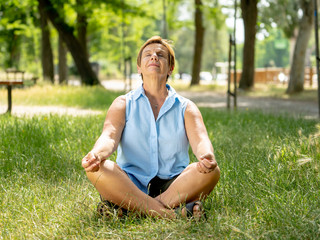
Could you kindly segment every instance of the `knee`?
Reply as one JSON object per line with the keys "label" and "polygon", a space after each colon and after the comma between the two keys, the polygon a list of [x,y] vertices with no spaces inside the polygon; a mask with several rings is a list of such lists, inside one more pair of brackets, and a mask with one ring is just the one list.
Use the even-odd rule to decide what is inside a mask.
{"label": "knee", "polygon": [[203,183],[206,182],[210,185],[212,185],[210,184],[216,185],[220,178],[220,170],[219,166],[216,166],[213,171],[212,171],[208,173],[200,173],[197,168],[196,164],[192,164],[190,165],[189,165],[192,169],[198,176],[199,181]]}
{"label": "knee", "polygon": [[220,177],[220,169],[217,165],[212,172],[206,173],[200,173],[201,177],[211,184],[215,184],[214,185],[219,181]]}
{"label": "knee", "polygon": [[106,160],[101,163],[98,170],[94,172],[86,172],[86,174],[88,178],[92,183],[96,183],[99,179],[99,175],[100,176],[104,173],[108,172],[112,172],[115,167],[117,167],[114,165],[118,165],[116,163],[110,160]]}
{"label": "knee", "polygon": [[215,168],[211,173],[214,180],[214,181],[218,182],[220,178],[220,170],[219,166],[216,166]]}
{"label": "knee", "polygon": [[220,178],[220,169],[217,165],[214,170],[208,173],[200,173],[201,176],[202,174],[202,180],[206,190],[208,194],[214,189],[218,182]]}

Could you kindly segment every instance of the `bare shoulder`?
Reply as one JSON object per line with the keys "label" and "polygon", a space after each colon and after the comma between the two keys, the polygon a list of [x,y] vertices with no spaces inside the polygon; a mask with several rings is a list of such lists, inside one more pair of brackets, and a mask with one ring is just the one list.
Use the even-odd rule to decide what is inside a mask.
{"label": "bare shoulder", "polygon": [[199,109],[198,108],[195,103],[190,100],[189,101],[185,111],[185,117],[186,119],[189,118],[201,117],[201,113]]}
{"label": "bare shoulder", "polygon": [[108,127],[112,126],[120,129],[121,128],[124,126],[125,122],[126,101],[126,98],[123,94],[122,96],[117,97],[113,102],[109,108],[107,113],[104,125],[104,129],[108,129]]}
{"label": "bare shoulder", "polygon": [[119,96],[114,100],[109,109],[110,110],[114,110],[112,109],[116,110],[116,109],[120,110],[123,109],[121,110],[125,109],[126,105],[126,99],[125,95],[120,95],[122,96]]}

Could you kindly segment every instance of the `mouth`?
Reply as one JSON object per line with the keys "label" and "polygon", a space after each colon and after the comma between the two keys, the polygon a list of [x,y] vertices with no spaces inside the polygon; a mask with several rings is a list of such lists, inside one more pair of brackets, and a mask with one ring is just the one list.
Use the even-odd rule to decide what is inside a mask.
{"label": "mouth", "polygon": [[152,66],[157,67],[159,67],[159,65],[154,63],[152,63],[148,65],[148,67]]}

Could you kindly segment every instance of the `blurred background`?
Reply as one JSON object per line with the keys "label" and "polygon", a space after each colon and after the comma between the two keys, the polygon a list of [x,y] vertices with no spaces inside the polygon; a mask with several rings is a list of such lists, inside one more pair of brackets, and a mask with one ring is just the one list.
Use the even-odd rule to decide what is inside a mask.
{"label": "blurred background", "polygon": [[[90,85],[101,84],[105,86],[118,88],[117,81],[131,81],[130,88],[141,81],[136,69],[136,56],[141,45],[154,34],[172,40],[176,55],[176,66],[170,81],[182,82],[190,85],[205,84],[226,84],[228,77],[233,78],[235,62],[238,87],[246,90],[252,88],[255,83],[274,83],[287,85],[287,93],[301,92],[307,87],[316,87],[316,71],[314,27],[314,2],[309,0],[168,0],[5,0],[0,0],[0,79],[22,78],[32,84],[42,80],[57,84]],[[229,65],[232,70],[229,74]]]}

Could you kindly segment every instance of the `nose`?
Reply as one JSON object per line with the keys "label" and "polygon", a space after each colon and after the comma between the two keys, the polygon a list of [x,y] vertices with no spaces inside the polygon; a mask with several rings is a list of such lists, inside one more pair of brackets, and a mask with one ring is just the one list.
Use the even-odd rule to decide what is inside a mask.
{"label": "nose", "polygon": [[156,52],[154,52],[151,56],[151,60],[153,60],[158,61],[158,57]]}

